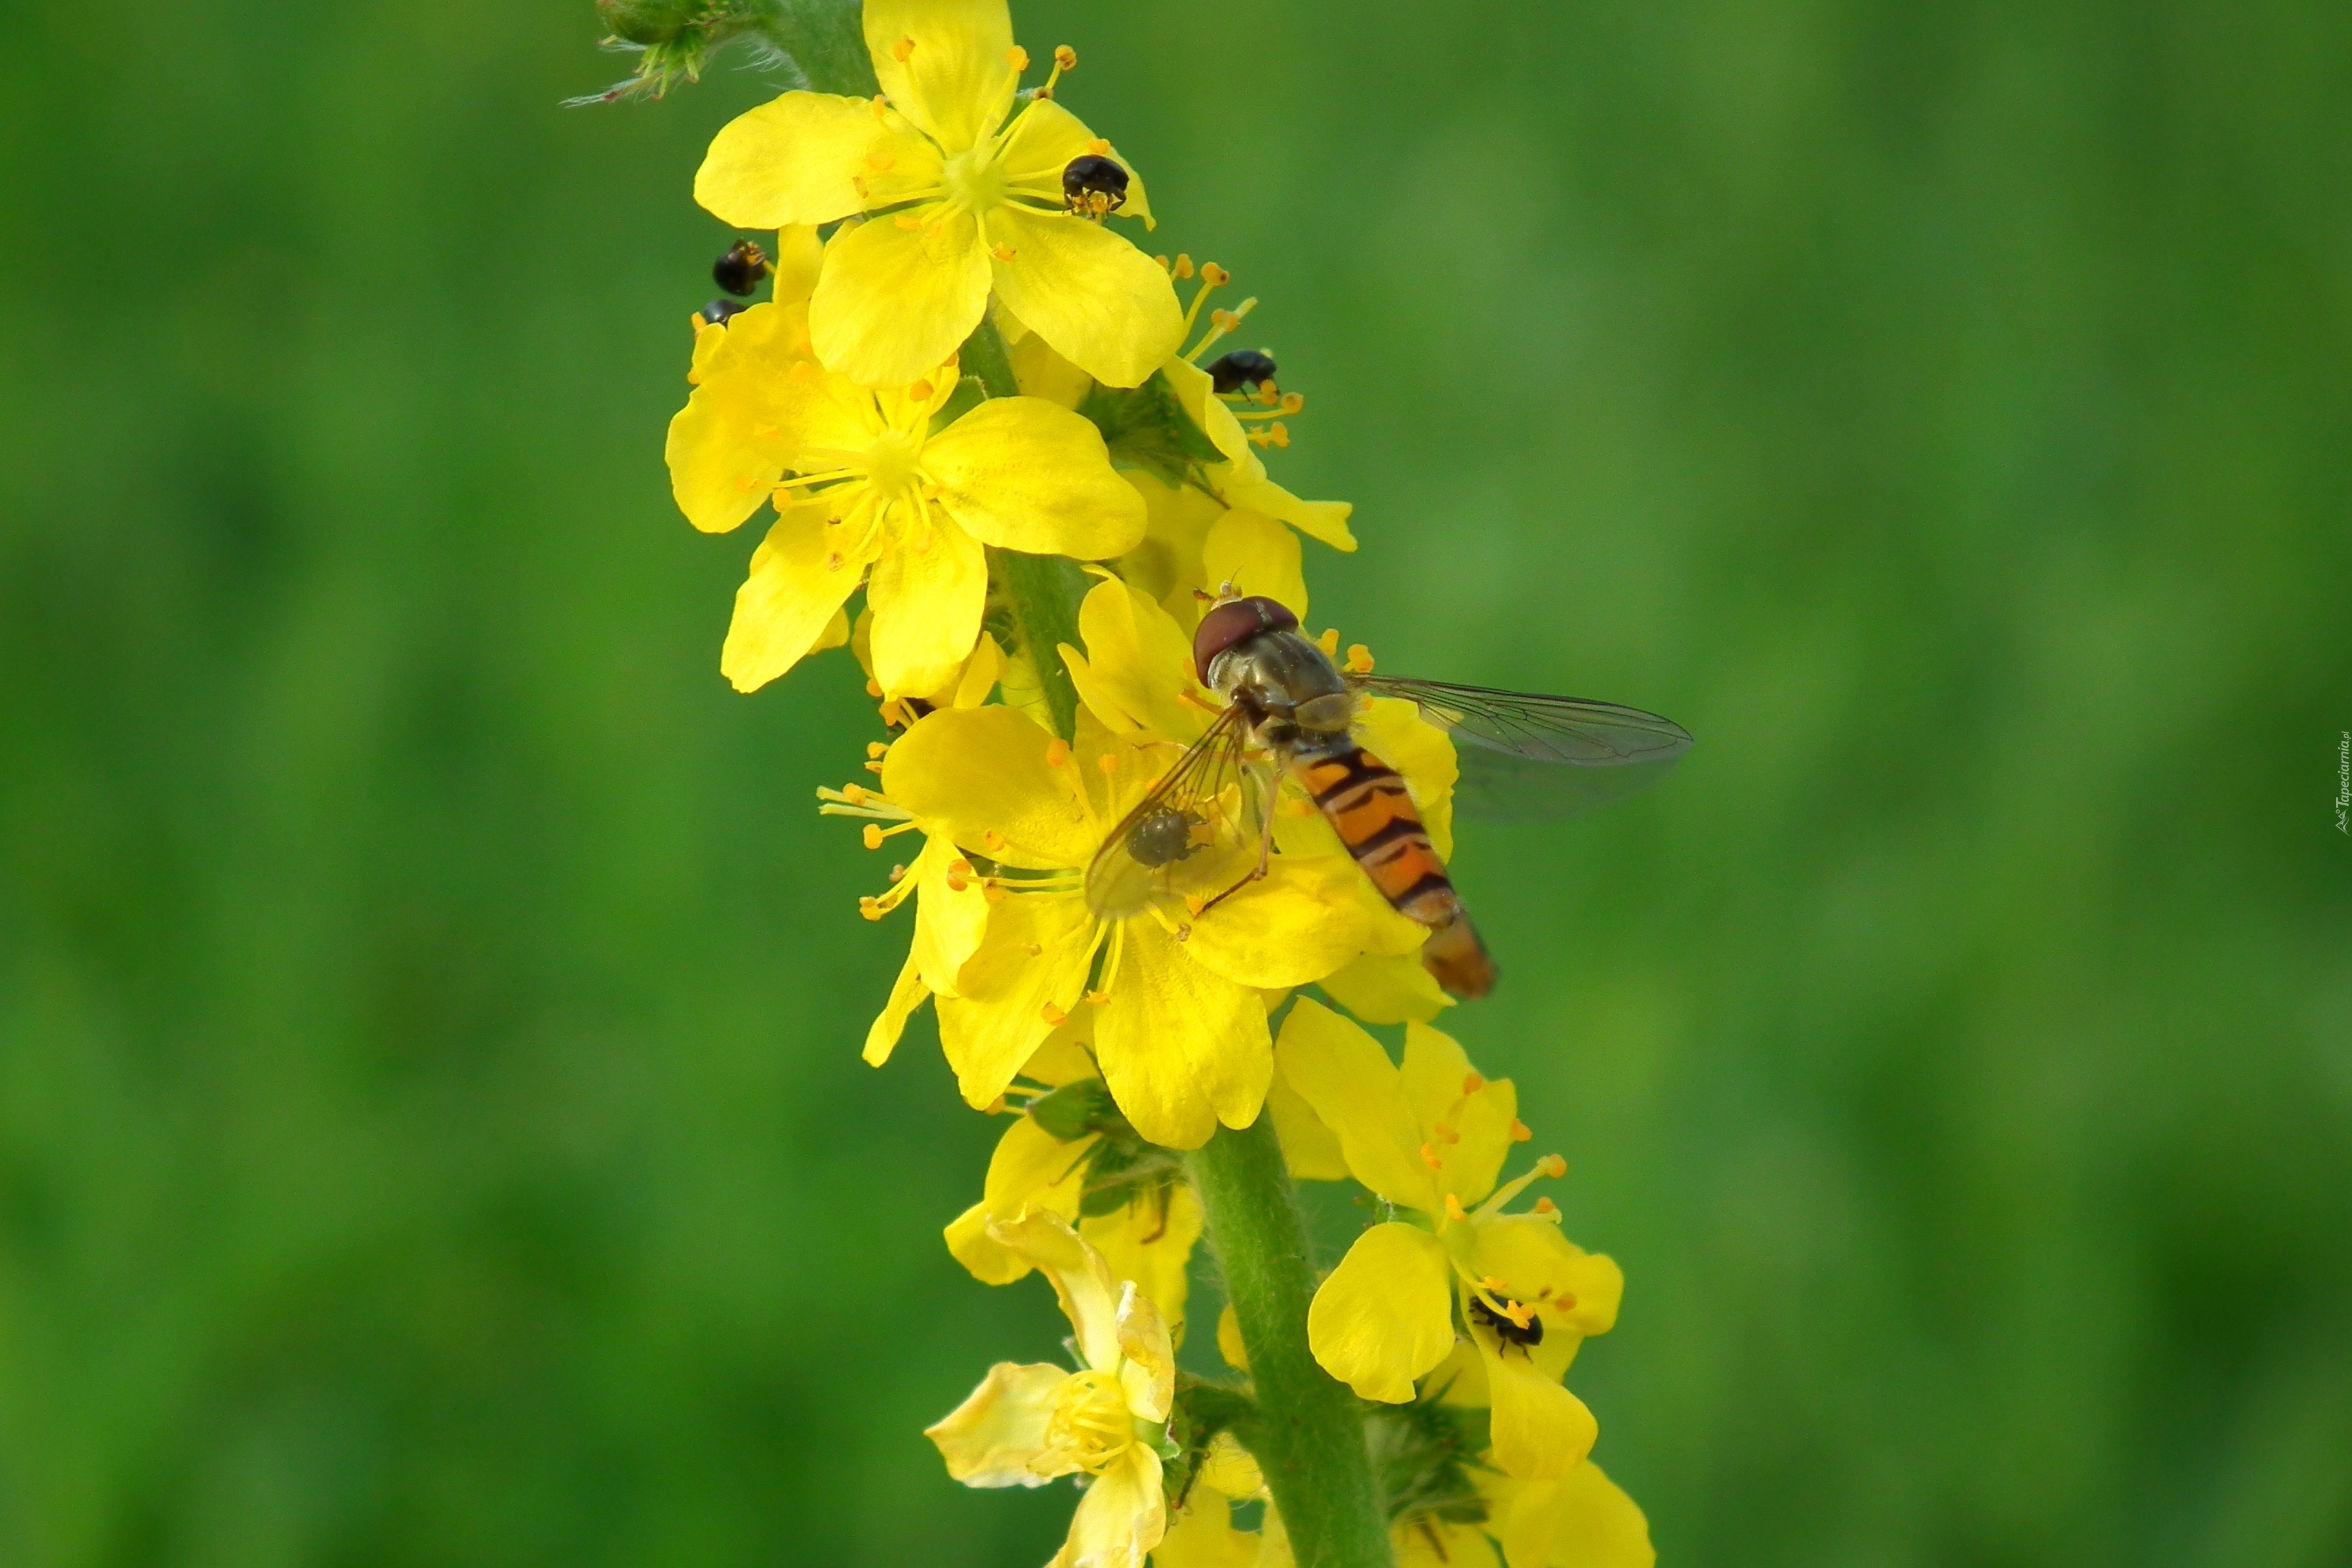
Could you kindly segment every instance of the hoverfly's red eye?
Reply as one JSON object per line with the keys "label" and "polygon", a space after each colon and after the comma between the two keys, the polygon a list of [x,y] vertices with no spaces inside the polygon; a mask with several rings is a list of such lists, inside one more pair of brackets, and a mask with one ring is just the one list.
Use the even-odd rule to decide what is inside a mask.
{"label": "hoverfly's red eye", "polygon": [[1295,628],[1297,625],[1297,616],[1276,601],[1264,597],[1251,597],[1224,602],[1207,612],[1195,632],[1194,655],[1196,673],[1203,684],[1208,684],[1210,666],[1219,655],[1249,637],[1265,630]]}

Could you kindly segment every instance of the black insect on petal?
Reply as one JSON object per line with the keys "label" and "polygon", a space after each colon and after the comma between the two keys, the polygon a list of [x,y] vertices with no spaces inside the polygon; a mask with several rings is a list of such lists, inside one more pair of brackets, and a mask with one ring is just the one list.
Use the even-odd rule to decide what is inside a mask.
{"label": "black insect on petal", "polygon": [[1275,360],[1265,353],[1255,350],[1236,350],[1223,355],[1206,367],[1218,395],[1228,395],[1245,387],[1256,387],[1274,380],[1277,372]]}
{"label": "black insect on petal", "polygon": [[1129,184],[1129,174],[1118,163],[1106,156],[1089,153],[1072,160],[1064,169],[1063,183],[1066,204],[1072,213],[1098,217],[1118,209],[1125,201]]}
{"label": "black insect on petal", "polygon": [[1539,1344],[1544,1337],[1544,1325],[1540,1315],[1531,1313],[1525,1328],[1493,1309],[1482,1300],[1472,1298],[1468,1312],[1477,1321],[1491,1329],[1503,1342],[1526,1347]]}
{"label": "black insect on petal", "polygon": [[720,289],[731,295],[748,298],[772,270],[770,259],[759,245],[749,239],[739,238],[715,262],[712,269],[714,279]]}
{"label": "black insect on petal", "polygon": [[730,318],[742,312],[747,307],[732,300],[719,298],[710,301],[701,308],[700,314],[707,323],[725,325]]}

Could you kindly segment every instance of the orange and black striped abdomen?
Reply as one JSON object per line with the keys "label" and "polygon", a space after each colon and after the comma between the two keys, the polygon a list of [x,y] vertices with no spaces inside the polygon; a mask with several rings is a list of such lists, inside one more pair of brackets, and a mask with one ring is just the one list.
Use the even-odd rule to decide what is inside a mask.
{"label": "orange and black striped abdomen", "polygon": [[1401,913],[1432,929],[1433,934],[1424,948],[1424,962],[1447,990],[1465,996],[1482,996],[1492,985],[1496,972],[1475,932],[1402,776],[1360,746],[1344,750],[1300,758],[1293,764],[1296,777],[1381,893]]}

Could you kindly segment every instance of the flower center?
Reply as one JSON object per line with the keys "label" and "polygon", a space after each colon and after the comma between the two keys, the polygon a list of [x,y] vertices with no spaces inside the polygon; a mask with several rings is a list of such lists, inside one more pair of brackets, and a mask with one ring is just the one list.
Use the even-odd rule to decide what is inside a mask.
{"label": "flower center", "polygon": [[994,149],[986,142],[969,150],[946,156],[941,182],[949,202],[977,214],[983,214],[1002,204],[1007,196],[1007,186],[1003,172],[993,157]]}
{"label": "flower center", "polygon": [[869,484],[883,496],[895,497],[915,483],[918,478],[922,443],[917,436],[894,430],[882,433],[869,445],[865,458]]}
{"label": "flower center", "polygon": [[1049,1454],[1089,1474],[1101,1474],[1134,1443],[1134,1424],[1117,1374],[1109,1372],[1089,1371],[1073,1374],[1063,1383],[1047,1423],[1045,1446]]}

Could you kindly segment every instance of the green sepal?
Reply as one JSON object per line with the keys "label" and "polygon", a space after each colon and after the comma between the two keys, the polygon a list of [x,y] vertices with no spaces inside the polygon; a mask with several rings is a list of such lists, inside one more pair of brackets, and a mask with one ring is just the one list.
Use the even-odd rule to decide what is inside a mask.
{"label": "green sepal", "polygon": [[1172,487],[1182,484],[1197,465],[1222,461],[1222,453],[1186,412],[1164,374],[1156,372],[1139,386],[1127,390],[1095,384],[1077,411],[1101,432],[1114,467],[1142,469],[1154,475]]}

